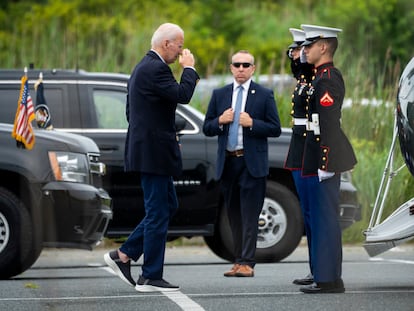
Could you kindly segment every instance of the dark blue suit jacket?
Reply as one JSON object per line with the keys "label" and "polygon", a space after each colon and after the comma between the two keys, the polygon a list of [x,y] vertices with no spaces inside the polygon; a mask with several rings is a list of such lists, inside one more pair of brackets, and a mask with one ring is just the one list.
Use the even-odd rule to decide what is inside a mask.
{"label": "dark blue suit jacket", "polygon": [[[272,91],[257,84],[252,81],[249,88],[245,107],[245,111],[253,118],[253,128],[243,128],[243,140],[244,156],[247,168],[250,174],[254,177],[263,177],[268,175],[268,146],[267,137],[278,137],[281,133],[281,129],[279,117],[276,105]],[[206,136],[214,136],[218,135],[218,145],[216,169],[216,175],[219,180],[223,171],[226,154],[229,124],[220,127],[218,120],[220,115],[227,109],[231,107],[233,90],[233,84],[229,84],[219,89],[214,90],[210,101],[203,127],[203,131]]]}
{"label": "dark blue suit jacket", "polygon": [[178,103],[185,104],[189,103],[199,77],[195,70],[191,68],[184,68],[181,78],[180,83],[176,81],[170,68],[155,52],[149,51],[136,66],[132,73],[128,83],[128,89],[126,115],[129,123],[125,149],[125,170],[162,175],[176,176],[181,173],[182,167],[181,154],[176,134],[175,121],[175,111]]}

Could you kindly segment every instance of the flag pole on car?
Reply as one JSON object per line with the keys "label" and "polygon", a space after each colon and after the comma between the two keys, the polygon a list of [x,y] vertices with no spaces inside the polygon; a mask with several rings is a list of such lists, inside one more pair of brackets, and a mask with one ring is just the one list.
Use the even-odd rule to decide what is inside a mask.
{"label": "flag pole on car", "polygon": [[17,109],[15,117],[13,130],[12,133],[12,137],[16,139],[17,147],[21,148],[32,149],[35,142],[35,138],[31,122],[35,119],[34,109],[32,99],[30,95],[28,81],[27,70],[27,66],[24,69],[24,74],[21,79],[21,85],[18,102]]}
{"label": "flag pole on car", "polygon": [[35,84],[36,96],[36,103],[35,112],[36,122],[38,127],[44,129],[49,130],[53,129],[52,123],[51,120],[51,114],[44,95],[43,74],[41,71],[39,74],[39,78]]}

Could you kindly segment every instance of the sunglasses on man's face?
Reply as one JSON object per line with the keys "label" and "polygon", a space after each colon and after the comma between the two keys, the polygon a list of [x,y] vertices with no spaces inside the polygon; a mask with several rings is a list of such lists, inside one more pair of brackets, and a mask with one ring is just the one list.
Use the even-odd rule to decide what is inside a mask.
{"label": "sunglasses on man's face", "polygon": [[245,63],[236,62],[231,64],[233,65],[233,66],[237,68],[239,68],[241,65],[243,68],[247,68],[253,65],[250,63],[245,62]]}

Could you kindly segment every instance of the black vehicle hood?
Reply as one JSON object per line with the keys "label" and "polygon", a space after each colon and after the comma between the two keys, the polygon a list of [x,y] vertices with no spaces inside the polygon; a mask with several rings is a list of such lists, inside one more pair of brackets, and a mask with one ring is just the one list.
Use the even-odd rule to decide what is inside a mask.
{"label": "black vehicle hood", "polygon": [[[73,152],[86,153],[92,153],[99,154],[99,149],[93,140],[87,137],[71,133],[63,132],[55,130],[46,130],[34,128],[34,133],[36,141],[35,144],[40,143],[48,145],[53,145],[55,150],[68,150]],[[0,133],[2,137],[9,132],[10,141],[14,139],[11,135],[13,129],[13,125],[11,124],[0,123]]]}

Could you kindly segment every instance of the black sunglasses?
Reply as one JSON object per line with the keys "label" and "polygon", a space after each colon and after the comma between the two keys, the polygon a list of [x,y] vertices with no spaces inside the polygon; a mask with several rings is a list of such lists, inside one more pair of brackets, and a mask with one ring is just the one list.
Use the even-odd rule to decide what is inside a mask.
{"label": "black sunglasses", "polygon": [[247,68],[253,65],[250,63],[245,62],[247,63],[234,62],[236,63],[232,63],[233,66],[237,68],[239,68],[241,65],[243,68]]}

